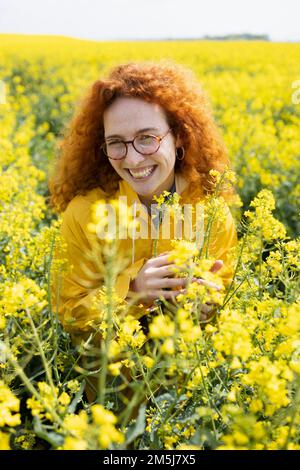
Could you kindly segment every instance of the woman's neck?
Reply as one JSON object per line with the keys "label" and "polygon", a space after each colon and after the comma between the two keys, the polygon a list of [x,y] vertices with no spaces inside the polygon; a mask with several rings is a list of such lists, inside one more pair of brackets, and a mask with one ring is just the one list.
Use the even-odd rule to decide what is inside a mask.
{"label": "woman's neck", "polygon": [[[173,181],[169,188],[164,190],[160,191],[154,194],[151,198],[146,196],[139,196],[140,201],[146,206],[149,211],[150,209],[152,204],[157,204],[157,202],[153,199],[155,195],[156,196],[158,197],[158,196],[164,192],[162,191],[167,191],[173,193],[175,190],[176,192],[175,181],[175,174],[173,180]],[[159,194],[156,194],[158,193],[159,192]]]}

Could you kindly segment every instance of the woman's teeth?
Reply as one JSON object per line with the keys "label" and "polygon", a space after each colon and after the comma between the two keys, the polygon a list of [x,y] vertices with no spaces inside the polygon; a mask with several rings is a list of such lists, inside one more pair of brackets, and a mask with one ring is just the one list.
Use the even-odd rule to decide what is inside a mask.
{"label": "woman's teeth", "polygon": [[145,178],[149,176],[153,171],[156,165],[149,167],[145,169],[137,171],[137,170],[128,169],[128,170],[133,177],[138,179],[139,178]]}

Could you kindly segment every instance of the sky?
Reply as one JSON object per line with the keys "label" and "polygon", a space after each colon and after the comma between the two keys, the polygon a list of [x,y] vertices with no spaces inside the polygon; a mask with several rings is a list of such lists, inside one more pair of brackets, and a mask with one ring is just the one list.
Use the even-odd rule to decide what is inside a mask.
{"label": "sky", "polygon": [[274,41],[300,41],[300,0],[0,0],[0,33],[39,34],[60,35],[91,40],[162,39],[189,38],[202,37],[206,35],[219,36],[230,34],[250,33],[255,34],[266,34]]}

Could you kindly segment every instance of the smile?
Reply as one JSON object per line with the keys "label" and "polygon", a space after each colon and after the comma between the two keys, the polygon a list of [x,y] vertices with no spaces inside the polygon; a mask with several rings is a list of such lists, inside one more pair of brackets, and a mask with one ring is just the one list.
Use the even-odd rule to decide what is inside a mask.
{"label": "smile", "polygon": [[144,180],[148,178],[154,171],[157,165],[153,165],[142,169],[136,170],[131,169],[127,169],[133,179]]}

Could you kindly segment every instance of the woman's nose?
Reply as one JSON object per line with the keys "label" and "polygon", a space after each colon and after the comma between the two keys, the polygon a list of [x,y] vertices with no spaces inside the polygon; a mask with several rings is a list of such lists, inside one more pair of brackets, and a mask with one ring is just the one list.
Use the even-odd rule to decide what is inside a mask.
{"label": "woman's nose", "polygon": [[127,150],[127,154],[124,160],[125,164],[128,165],[136,166],[138,165],[145,160],[146,156],[143,155],[136,151],[132,144],[126,144],[128,145]]}

